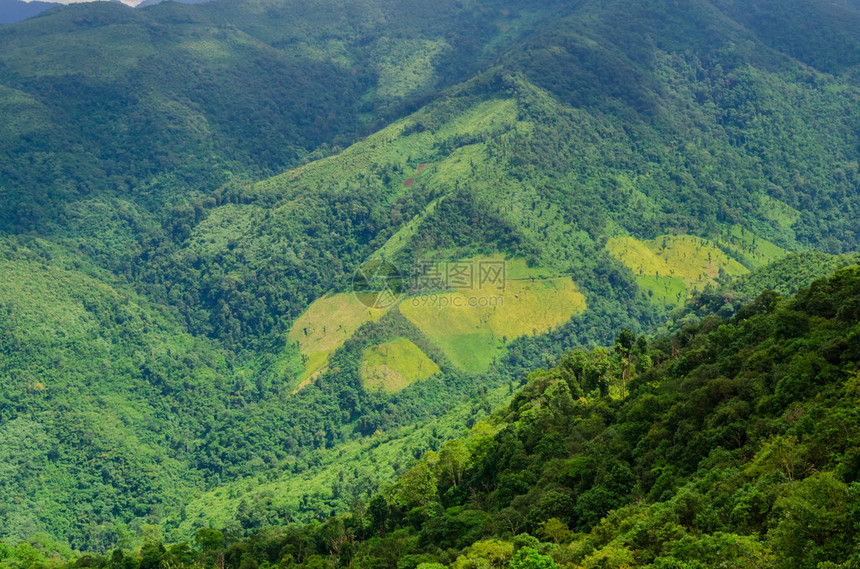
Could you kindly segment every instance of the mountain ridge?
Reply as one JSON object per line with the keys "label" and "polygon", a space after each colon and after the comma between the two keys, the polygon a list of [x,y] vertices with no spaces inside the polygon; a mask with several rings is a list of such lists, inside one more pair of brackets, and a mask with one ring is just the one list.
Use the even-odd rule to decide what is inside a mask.
{"label": "mountain ridge", "polygon": [[[323,453],[440,417],[459,399],[513,384],[537,367],[549,368],[570,348],[612,346],[621,331],[653,333],[699,290],[708,309],[722,297],[703,292],[798,250],[840,253],[858,248],[857,87],[853,49],[822,63],[837,46],[817,32],[798,36],[801,46],[786,46],[771,27],[744,20],[733,2],[549,3],[421,3],[410,0],[304,3],[244,1],[186,5],[167,2],[138,11],[110,4],[66,6],[0,31],[0,111],[11,120],[0,123],[0,184],[5,308],[0,367],[12,387],[3,400],[4,427],[62,443],[55,448],[17,449],[22,467],[4,478],[4,524],[19,537],[45,530],[81,548],[109,548],[145,525],[161,524],[165,532],[191,531],[173,487],[191,499],[220,491],[245,492],[237,481],[303,475],[319,465]],[[420,298],[412,291],[383,315],[368,315],[350,289],[355,269],[381,256],[413,278],[418,266],[504,261],[512,272],[504,311],[403,309]],[[327,515],[355,498],[347,492],[333,499],[310,495],[280,511],[256,494],[261,519]],[[854,18],[812,1],[797,3],[854,47]],[[33,493],[45,468],[81,473],[54,480],[51,492]],[[802,266],[801,282],[832,262],[825,256]],[[439,285],[431,291],[446,302],[466,293]],[[428,377],[404,364],[404,357],[440,371]],[[244,507],[239,533],[253,526]],[[818,20],[780,15],[797,25]],[[145,482],[131,471],[152,473]]]}
{"label": "mountain ridge", "polygon": [[61,5],[57,3],[36,1],[28,2],[21,0],[4,0],[0,5],[0,24],[13,24],[29,18],[31,18],[46,10]]}

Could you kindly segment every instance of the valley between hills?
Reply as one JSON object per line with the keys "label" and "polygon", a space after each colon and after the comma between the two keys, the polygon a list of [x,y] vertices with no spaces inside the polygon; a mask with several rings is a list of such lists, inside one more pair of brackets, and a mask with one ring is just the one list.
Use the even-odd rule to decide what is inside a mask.
{"label": "valley between hills", "polygon": [[0,31],[0,569],[338,569],[517,569],[765,567],[847,569],[860,564],[860,495],[858,435],[860,184],[860,9],[851,1],[785,0],[609,1],[217,0],[198,4],[167,2],[135,9],[106,1],[55,7]]}

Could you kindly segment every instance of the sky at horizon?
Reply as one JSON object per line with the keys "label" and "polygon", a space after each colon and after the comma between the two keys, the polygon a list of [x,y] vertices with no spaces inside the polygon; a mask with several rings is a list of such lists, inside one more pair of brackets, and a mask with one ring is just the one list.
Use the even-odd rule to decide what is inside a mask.
{"label": "sky at horizon", "polygon": [[[40,1],[49,2],[68,5],[68,4],[77,3],[92,2],[105,1],[109,2],[114,0],[23,0],[24,2],[29,3],[35,1]],[[135,6],[144,0],[116,0],[124,4],[131,6]]]}

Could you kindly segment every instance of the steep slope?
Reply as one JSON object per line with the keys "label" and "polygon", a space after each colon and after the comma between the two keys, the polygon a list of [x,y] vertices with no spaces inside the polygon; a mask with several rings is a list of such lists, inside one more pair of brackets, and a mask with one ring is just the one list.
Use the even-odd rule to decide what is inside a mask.
{"label": "steep slope", "polygon": [[[860,265],[817,281],[788,301],[766,292],[728,321],[711,316],[699,326],[651,342],[622,333],[615,350],[573,351],[548,371],[536,370],[514,400],[464,439],[448,441],[419,460],[393,484],[347,514],[321,523],[272,527],[245,541],[233,541],[208,528],[197,534],[214,537],[203,555],[223,556],[227,567],[283,562],[299,567],[496,567],[527,568],[672,567],[773,567],[789,569],[854,566],[858,561],[860,501],[860,406]],[[625,397],[625,370],[633,371]],[[177,558],[170,552],[159,555],[162,562]]]}
{"label": "steep slope", "polygon": [[[278,336],[316,298],[328,291],[347,292],[348,276],[365,260],[382,254],[408,273],[423,259],[460,260],[501,254],[545,269],[548,276],[570,275],[588,305],[601,312],[570,329],[581,343],[606,341],[622,326],[649,326],[653,318],[641,290],[655,306],[681,304],[688,293],[724,276],[737,275],[810,243],[834,251],[854,246],[854,205],[850,177],[833,180],[832,171],[854,168],[846,159],[853,152],[839,131],[816,122],[814,102],[824,95],[847,130],[854,114],[852,88],[829,94],[788,81],[785,70],[755,69],[747,62],[735,79],[752,105],[783,106],[758,120],[775,123],[757,130],[727,125],[726,114],[736,112],[735,94],[718,95],[718,88],[687,75],[690,86],[662,85],[675,99],[662,100],[665,119],[641,117],[619,125],[594,108],[574,108],[521,76],[495,71],[448,92],[448,100],[429,106],[338,155],[264,182],[220,194],[218,200],[235,202],[212,210],[182,247],[160,261],[157,275],[145,269],[136,279],[166,281],[196,313],[188,315],[191,327],[234,340]],[[829,213],[826,226],[808,214],[819,204],[835,206],[834,197],[804,198],[804,214],[769,194],[799,175],[799,169],[841,198],[842,213]],[[802,154],[809,150],[834,168],[808,168],[781,153],[762,159],[761,149],[796,144],[795,128],[805,130]],[[688,64],[666,52],[653,78],[677,75]],[[645,267],[634,243],[651,238],[653,254],[666,257]],[[795,92],[800,110],[790,111],[774,87]],[[689,141],[671,151],[662,144],[667,138]],[[712,98],[710,104],[697,104],[693,89]],[[594,320],[616,323],[594,331]],[[842,148],[842,153],[822,153],[822,148]],[[696,109],[692,118],[679,108]],[[674,237],[679,231],[699,237]],[[775,56],[780,66],[792,65]]]}
{"label": "steep slope", "polygon": [[[836,253],[858,247],[858,114],[853,16],[835,17],[839,8],[806,1],[801,24],[820,12],[829,34],[849,42],[844,56],[817,32],[797,35],[797,48],[746,21],[729,2],[617,2],[501,3],[332,0],[328,2],[217,2],[193,7],[169,2],[138,11],[107,4],[68,7],[0,31],[0,195],[9,256],[4,288],[3,379],[13,386],[2,424],[43,442],[37,449],[13,446],[20,467],[3,475],[10,536],[42,529],[90,548],[110,547],[144,523],[195,529],[180,513],[183,500],[251,476],[305,476],[323,450],[434,418],[460,399],[519,378],[576,346],[611,345],[625,326],[637,334],[654,329],[695,290],[739,276],[790,251],[810,248]],[[503,291],[451,281],[409,289],[382,314],[369,313],[351,293],[355,271],[383,257],[413,282],[431,272],[504,262]],[[347,503],[307,498],[275,513],[306,519]],[[39,473],[51,471],[54,458],[77,474],[54,478],[41,494]],[[69,408],[85,417],[68,438],[62,430]],[[464,298],[479,305],[450,308]]]}
{"label": "steep slope", "polygon": [[345,145],[433,93],[440,86],[468,78],[484,44],[498,34],[494,23],[499,14],[488,7],[480,10],[450,1],[436,7],[432,19],[419,9],[424,3],[368,1],[360,6],[341,2],[316,2],[298,10],[292,1],[263,6],[244,2],[194,6],[168,2],[139,11],[107,2],[68,6],[0,31],[0,106],[13,105],[15,121],[5,122],[0,138],[4,141],[0,186],[6,207],[0,220],[0,228],[7,231],[70,229],[75,236],[80,227],[63,219],[67,208],[81,201],[118,209],[111,198],[125,201],[162,222],[172,206],[191,202],[235,176],[264,177],[301,163],[313,150],[324,156],[334,146]]}

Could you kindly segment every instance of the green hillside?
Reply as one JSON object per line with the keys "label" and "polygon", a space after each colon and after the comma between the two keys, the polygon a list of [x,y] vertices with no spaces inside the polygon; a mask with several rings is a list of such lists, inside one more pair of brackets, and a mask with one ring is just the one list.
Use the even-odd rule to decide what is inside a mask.
{"label": "green hillside", "polygon": [[0,222],[3,231],[67,231],[77,239],[80,228],[74,221],[64,219],[67,209],[81,202],[142,211],[181,236],[184,224],[195,221],[192,204],[232,178],[258,178],[331,152],[403,113],[440,87],[469,77],[486,43],[497,35],[498,11],[451,2],[435,3],[431,19],[424,3],[406,0],[395,2],[316,2],[305,10],[292,3],[219,3],[196,6],[167,2],[139,11],[114,3],[68,6],[0,31],[0,107],[14,112],[14,120],[3,121],[0,188],[5,205]]}
{"label": "green hillside", "polygon": [[[573,350],[548,371],[536,370],[511,402],[464,438],[448,440],[416,461],[396,481],[344,515],[305,525],[295,524],[266,528],[243,542],[206,527],[197,533],[195,550],[184,544],[165,549],[156,538],[131,557],[121,551],[112,554],[132,567],[155,562],[187,565],[198,561],[230,566],[433,568],[704,568],[708,567],[851,568],[860,560],[860,480],[860,350],[860,264],[814,282],[790,300],[767,291],[726,321],[714,316],[671,337],[648,340],[624,330],[613,349]],[[94,558],[87,563],[104,564],[108,561]]]}
{"label": "green hillside", "polygon": [[698,293],[693,294],[686,304],[674,313],[668,322],[670,328],[682,327],[687,324],[696,323],[703,318],[715,313],[725,318],[731,316],[744,305],[766,291],[773,291],[781,295],[788,296],[795,294],[802,288],[810,285],[814,280],[825,277],[838,269],[860,262],[860,257],[857,253],[835,256],[817,252],[803,252],[791,254],[771,264],[755,270],[734,280],[724,283],[718,287],[706,287]]}
{"label": "green hillside", "polygon": [[91,535],[88,547],[103,547],[115,542],[112,526],[104,527],[97,520],[111,520],[117,511],[125,512],[126,520],[160,514],[175,493],[189,493],[202,483],[187,452],[198,443],[190,435],[212,419],[206,407],[225,407],[233,396],[225,386],[233,377],[223,356],[206,340],[186,334],[171,314],[120,288],[114,288],[84,274],[52,264],[34,250],[3,243],[0,264],[0,355],[3,390],[0,399],[3,464],[1,525],[5,537],[22,538],[41,531],[72,538],[87,526]]}
{"label": "green hillside", "polygon": [[362,374],[363,384],[366,389],[376,389],[389,392],[399,391],[416,381],[423,381],[442,370],[431,360],[413,343],[405,338],[397,339],[374,346],[365,351]]}
{"label": "green hillside", "polygon": [[[108,1],[60,7],[0,31],[0,423],[0,537],[13,543],[41,532],[74,547],[103,552],[160,530],[179,542],[213,521],[238,535],[287,517],[305,522],[342,512],[369,489],[344,483],[340,497],[269,487],[273,500],[250,486],[312,479],[315,489],[331,481],[340,455],[347,473],[372,437],[424,428],[463,401],[505,389],[536,368],[551,368],[568,350],[612,346],[624,328],[638,337],[698,322],[714,311],[728,318],[765,287],[789,293],[854,258],[837,257],[860,247],[860,170],[857,12],[838,3],[792,0],[786,10],[770,0],[506,2],[386,0],[234,0],[192,5],[166,2],[137,11]],[[401,273],[403,289],[390,305],[367,308],[352,292],[355,271],[383,259]],[[401,453],[379,453],[373,485],[391,479]],[[482,263],[501,263],[505,278],[480,282]],[[416,283],[449,266],[457,270],[424,287]],[[611,352],[595,352],[596,369],[612,363]],[[630,385],[603,385],[616,398],[628,393]],[[430,448],[425,436],[408,449],[415,456]],[[463,270],[479,277],[465,286]]]}
{"label": "green hillside", "polygon": [[[226,245],[158,262],[158,275],[141,274],[142,281],[164,280],[181,295],[191,326],[223,338],[252,338],[279,333],[280,322],[293,320],[309,303],[329,290],[342,290],[352,269],[380,252],[409,268],[418,257],[465,258],[479,253],[511,255],[571,275],[584,295],[605,285],[593,283],[594,267],[627,273],[604,249],[602,239],[630,236],[641,241],[679,233],[709,239],[736,263],[752,268],[773,259],[781,251],[813,246],[832,253],[855,247],[855,147],[850,125],[856,120],[855,92],[850,80],[821,75],[821,85],[796,80],[802,65],[766,47],[718,13],[703,6],[666,33],[666,45],[648,48],[656,52],[647,67],[630,58],[641,48],[651,20],[642,18],[622,42],[615,42],[619,6],[609,5],[591,14],[603,25],[583,29],[576,10],[562,24],[542,26],[540,40],[556,46],[539,62],[527,59],[540,50],[518,46],[505,56],[504,66],[445,92],[445,97],[338,154],[263,182],[223,190],[217,200],[241,203],[207,210],[221,229],[217,237],[208,224],[197,227],[178,251],[207,240]],[[625,95],[614,94],[612,78],[592,77],[587,87],[605,90],[593,101],[579,100],[581,83],[553,83],[539,70],[576,68],[571,56],[612,57],[630,68]],[[631,314],[637,297],[636,274],[610,278],[612,289],[595,293],[616,303],[609,310]],[[708,39],[694,35],[697,23],[713,19],[720,32]],[[715,55],[728,45],[747,46],[729,59]],[[223,280],[231,273],[240,277],[238,295]],[[640,84],[649,103],[627,100]],[[274,295],[280,302],[254,306],[241,305]],[[794,219],[774,212],[806,211]],[[683,59],[688,51],[699,54],[696,63]],[[229,306],[232,320],[218,312]],[[430,165],[415,177],[419,164]]]}

